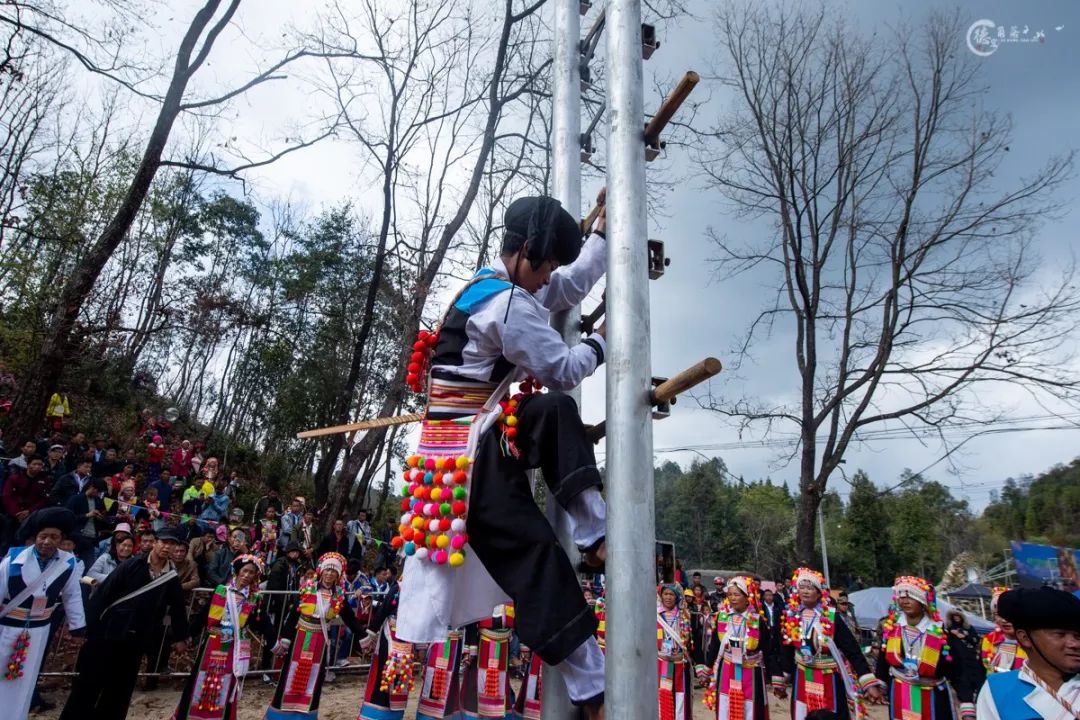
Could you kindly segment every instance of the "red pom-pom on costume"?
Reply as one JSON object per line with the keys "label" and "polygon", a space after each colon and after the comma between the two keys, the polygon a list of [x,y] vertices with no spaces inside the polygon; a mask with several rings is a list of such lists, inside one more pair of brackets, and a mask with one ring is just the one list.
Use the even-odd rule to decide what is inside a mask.
{"label": "red pom-pom on costume", "polygon": [[403,546],[405,541],[404,541],[402,536],[394,536],[391,541],[391,546],[396,550],[401,549]]}
{"label": "red pom-pom on costume", "polygon": [[426,330],[420,330],[418,333],[418,340],[426,342],[431,334]]}
{"label": "red pom-pom on costume", "polygon": [[404,513],[409,510],[411,506],[411,502],[410,498],[403,498],[401,504],[401,508]]}
{"label": "red pom-pom on costume", "polygon": [[417,340],[413,345],[413,349],[418,352],[422,352],[426,350],[427,346],[426,342]]}
{"label": "red pom-pom on costume", "polygon": [[463,501],[455,501],[452,505],[452,512],[455,516],[459,516],[463,515],[466,511],[466,503]]}
{"label": "red pom-pom on costume", "polygon": [[439,520],[439,527],[440,531],[445,532],[450,531],[452,523],[450,519],[445,517]]}
{"label": "red pom-pom on costume", "polygon": [[459,470],[454,473],[453,478],[453,483],[460,485],[465,484],[467,480],[467,473],[463,471]]}
{"label": "red pom-pom on costume", "polygon": [[409,374],[414,375],[418,375],[420,371],[420,363],[416,362],[412,362],[407,366],[407,370]]}
{"label": "red pom-pom on costume", "polygon": [[414,531],[413,535],[412,540],[417,546],[423,545],[426,539],[425,533],[421,531]]}
{"label": "red pom-pom on costume", "polygon": [[517,432],[517,428],[511,426],[505,428],[504,432],[507,438],[512,439],[516,438]]}
{"label": "red pom-pom on costume", "polygon": [[433,347],[437,345],[438,339],[438,334],[433,334],[428,336],[427,341],[428,346]]}

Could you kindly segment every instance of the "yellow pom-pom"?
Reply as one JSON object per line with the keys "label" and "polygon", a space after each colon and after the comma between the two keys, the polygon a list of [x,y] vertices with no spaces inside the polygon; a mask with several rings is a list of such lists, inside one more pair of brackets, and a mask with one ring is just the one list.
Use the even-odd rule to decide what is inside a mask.
{"label": "yellow pom-pom", "polygon": [[516,416],[511,415],[506,417],[505,424],[509,427],[514,427],[518,424],[518,420]]}
{"label": "yellow pom-pom", "polygon": [[425,523],[424,518],[420,517],[414,517],[411,524],[414,529],[420,529],[424,527]]}
{"label": "yellow pom-pom", "polygon": [[448,536],[444,535],[439,535],[436,540],[437,548],[443,549],[447,548],[450,544],[450,540]]}
{"label": "yellow pom-pom", "polygon": [[456,461],[456,467],[459,469],[463,469],[467,468],[470,463],[469,457],[465,456],[459,456]]}
{"label": "yellow pom-pom", "polygon": [[437,501],[441,498],[442,492],[439,487],[434,487],[431,491],[430,497],[432,501]]}
{"label": "yellow pom-pom", "polygon": [[463,554],[459,552],[455,552],[450,555],[449,560],[449,564],[453,567],[459,567],[464,564],[465,559]]}

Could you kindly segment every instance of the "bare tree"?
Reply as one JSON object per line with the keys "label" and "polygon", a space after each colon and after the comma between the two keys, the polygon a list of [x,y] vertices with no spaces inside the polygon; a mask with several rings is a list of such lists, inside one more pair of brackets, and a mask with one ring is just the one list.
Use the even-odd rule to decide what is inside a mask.
{"label": "bare tree", "polygon": [[[247,160],[229,167],[199,158],[169,159],[164,156],[174,124],[182,114],[211,112],[264,82],[280,79],[282,68],[312,55],[303,49],[290,52],[240,85],[216,97],[188,98],[187,85],[207,60],[216,42],[230,24],[240,5],[240,0],[207,0],[195,16],[182,37],[173,65],[172,73],[165,94],[159,99],[136,88],[136,83],[123,79],[124,65],[118,61],[105,69],[60,36],[63,31],[71,31],[85,38],[86,34],[54,13],[45,13],[46,3],[12,3],[15,13],[0,15],[0,20],[20,32],[29,32],[72,55],[91,71],[104,74],[144,97],[160,101],[160,108],[136,169],[116,211],[74,271],[67,277],[49,322],[39,357],[27,370],[12,410],[11,427],[16,434],[31,434],[40,426],[48,397],[57,387],[71,349],[72,332],[79,314],[103,269],[134,223],[160,167],[170,166],[229,175],[267,164],[294,150],[308,146],[332,133],[332,127],[313,138],[296,141],[279,151],[257,160]],[[43,30],[47,25],[29,25],[22,20],[29,7],[29,13],[52,23],[57,29],[56,33]]]}
{"label": "bare tree", "polygon": [[1051,158],[1033,178],[1006,180],[993,176],[1011,140],[1009,122],[978,107],[982,90],[974,58],[959,47],[964,35],[956,17],[933,16],[917,34],[902,30],[877,47],[820,9],[724,5],[714,17],[722,58],[714,74],[732,91],[735,106],[712,130],[700,161],[710,187],[725,197],[737,212],[770,227],[740,244],[714,232],[722,276],[750,271],[776,273],[776,295],[751,324],[737,355],[744,359],[776,327],[792,332],[797,397],[768,404],[757,398],[710,395],[702,404],[746,427],[791,428],[798,432],[799,490],[796,553],[802,563],[814,557],[814,520],[829,479],[862,429],[888,424],[937,434],[947,453],[951,449],[943,432],[960,423],[988,423],[1006,411],[993,403],[993,388],[1018,386],[1040,400],[1080,400],[1072,353],[1079,307],[1071,268],[1048,282],[1032,249],[1035,230],[1055,210],[1054,191],[1071,171],[1073,155]]}

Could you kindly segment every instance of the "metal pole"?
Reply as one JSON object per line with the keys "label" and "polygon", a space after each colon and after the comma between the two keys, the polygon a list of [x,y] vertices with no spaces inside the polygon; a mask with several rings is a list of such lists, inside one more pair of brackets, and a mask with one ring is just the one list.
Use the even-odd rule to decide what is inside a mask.
{"label": "metal pole", "polygon": [[[552,143],[552,195],[577,219],[580,214],[581,199],[580,142],[580,89],[579,48],[580,24],[578,0],[556,0],[554,7]],[[576,717],[575,709],[570,701],[565,684],[558,669],[545,664],[542,673],[542,717],[546,720],[570,720]],[[549,494],[544,509],[560,543],[575,565],[578,558],[567,514]],[[569,346],[580,342],[580,306],[553,314],[550,324],[560,331]],[[568,393],[580,404],[580,389]]]}
{"label": "metal pole", "polygon": [[607,221],[608,252],[607,301],[607,547],[606,718],[654,720],[658,715],[655,598],[655,533],[651,409],[649,399],[650,374],[650,325],[647,265],[647,227],[644,148],[643,80],[640,0],[611,0],[607,8],[607,105],[609,109]]}
{"label": "metal pole", "polygon": [[819,527],[821,546],[822,551],[823,571],[827,586],[831,586],[829,569],[827,552],[825,526],[820,503],[817,509],[817,516]]}

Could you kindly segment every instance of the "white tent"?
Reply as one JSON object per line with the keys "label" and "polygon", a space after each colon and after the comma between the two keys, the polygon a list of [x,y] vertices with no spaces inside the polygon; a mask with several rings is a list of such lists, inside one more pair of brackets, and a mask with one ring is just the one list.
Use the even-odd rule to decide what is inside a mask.
{"label": "white tent", "polygon": [[[860,626],[864,628],[874,628],[880,619],[887,616],[892,596],[892,589],[888,587],[876,587],[849,593],[849,601],[854,604],[855,615]],[[993,623],[967,611],[962,611],[965,617],[974,629],[981,634],[985,634],[993,629]],[[939,597],[938,602],[939,611],[944,620],[947,613],[957,608]]]}

